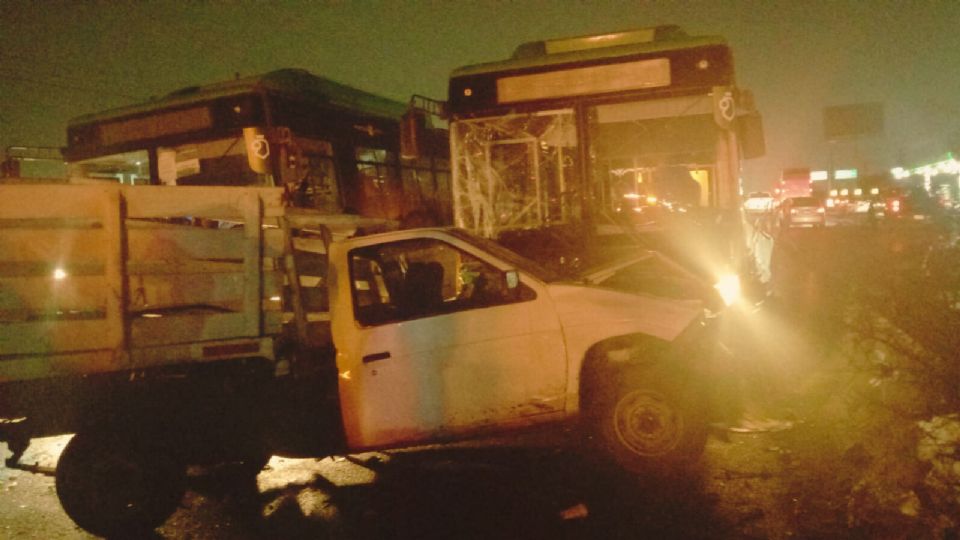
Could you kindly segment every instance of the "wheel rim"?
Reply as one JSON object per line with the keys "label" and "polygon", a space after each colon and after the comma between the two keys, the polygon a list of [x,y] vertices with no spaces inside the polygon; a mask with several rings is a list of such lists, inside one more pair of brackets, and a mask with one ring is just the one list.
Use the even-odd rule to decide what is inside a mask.
{"label": "wheel rim", "polygon": [[679,446],[684,430],[684,422],[681,413],[659,393],[642,390],[635,390],[623,396],[618,402],[614,414],[613,421],[617,438],[623,446],[640,456],[661,456],[674,450]]}

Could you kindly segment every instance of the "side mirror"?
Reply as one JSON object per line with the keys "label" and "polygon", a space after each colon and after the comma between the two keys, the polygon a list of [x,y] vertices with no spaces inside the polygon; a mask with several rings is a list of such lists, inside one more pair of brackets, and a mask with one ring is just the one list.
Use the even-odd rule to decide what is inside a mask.
{"label": "side mirror", "polygon": [[512,269],[506,271],[504,275],[505,277],[505,282],[507,289],[511,291],[515,290],[519,287],[520,281],[519,275],[517,271]]}

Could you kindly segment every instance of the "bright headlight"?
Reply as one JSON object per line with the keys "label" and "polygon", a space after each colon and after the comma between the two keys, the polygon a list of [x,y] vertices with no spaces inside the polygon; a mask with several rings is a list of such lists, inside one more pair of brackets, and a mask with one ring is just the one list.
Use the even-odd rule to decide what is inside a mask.
{"label": "bright headlight", "polygon": [[741,297],[741,286],[739,277],[735,274],[723,274],[714,285],[714,288],[719,294],[723,300],[725,305],[729,306],[735,303]]}

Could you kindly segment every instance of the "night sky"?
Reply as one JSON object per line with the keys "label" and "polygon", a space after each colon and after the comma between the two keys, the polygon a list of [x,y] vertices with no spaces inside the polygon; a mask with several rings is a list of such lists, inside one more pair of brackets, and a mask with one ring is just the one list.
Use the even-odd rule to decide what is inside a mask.
{"label": "night sky", "polygon": [[862,140],[832,145],[835,166],[856,166],[868,172],[923,162],[960,147],[960,1],[802,1],[679,1],[671,2],[555,1],[551,2],[435,1],[381,2],[68,2],[0,0],[0,145],[63,146],[66,122],[71,117],[137,102],[183,87],[294,66],[404,102],[413,93],[446,99],[446,78],[454,67],[506,58],[520,42],[676,23],[692,34],[726,36],[733,49],[740,86],[753,90],[766,127],[767,157],[746,164],[745,177],[749,187],[768,186],[784,166],[828,167],[831,151],[823,136],[823,107],[882,101],[885,112],[885,133]]}

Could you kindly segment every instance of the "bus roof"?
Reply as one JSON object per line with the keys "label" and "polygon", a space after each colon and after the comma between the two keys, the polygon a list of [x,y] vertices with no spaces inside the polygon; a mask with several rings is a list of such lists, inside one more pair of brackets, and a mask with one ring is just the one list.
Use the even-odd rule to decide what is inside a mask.
{"label": "bus roof", "polygon": [[264,91],[268,93],[313,101],[318,104],[345,109],[369,115],[387,118],[400,118],[406,111],[406,104],[376,95],[315,75],[306,70],[286,68],[263,74],[179,89],[159,98],[141,103],[76,117],[67,122],[69,126],[88,124],[162,109],[182,107],[216,98]]}
{"label": "bus roof", "polygon": [[455,69],[450,77],[469,76],[562,64],[586,62],[633,55],[713,45],[727,45],[726,40],[720,36],[688,36],[679,26],[666,25],[609,33],[524,43],[518,47],[510,59],[466,66]]}

